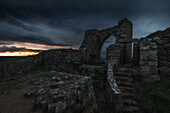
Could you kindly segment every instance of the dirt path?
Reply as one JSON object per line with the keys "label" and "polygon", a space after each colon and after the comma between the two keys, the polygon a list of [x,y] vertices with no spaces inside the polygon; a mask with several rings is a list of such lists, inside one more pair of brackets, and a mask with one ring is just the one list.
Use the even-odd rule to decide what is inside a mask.
{"label": "dirt path", "polygon": [[[31,85],[23,84],[25,85],[20,85],[20,86],[8,89],[3,91],[4,93],[0,95],[0,113],[33,113],[31,109],[32,109],[33,103],[32,105],[33,99],[34,98],[23,98],[23,94],[30,89]],[[36,113],[41,113],[40,111],[38,112],[33,112]]]}

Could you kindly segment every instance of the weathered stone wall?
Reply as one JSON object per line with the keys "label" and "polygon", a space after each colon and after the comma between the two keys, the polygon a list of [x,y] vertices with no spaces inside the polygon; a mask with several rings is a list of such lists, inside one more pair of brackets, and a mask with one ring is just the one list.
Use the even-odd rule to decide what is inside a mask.
{"label": "weathered stone wall", "polygon": [[[101,66],[95,65],[82,65],[79,67],[79,71],[82,76],[88,76],[92,78],[93,82],[94,92],[96,98],[97,106],[98,104],[98,109],[102,109],[104,108],[102,103],[106,102],[105,99],[106,97],[105,98],[106,90],[106,83],[107,79],[106,72],[106,67],[105,65]],[[108,106],[107,103],[104,105],[107,106]]]}
{"label": "weathered stone wall", "polygon": [[21,74],[21,73],[29,71],[29,70],[41,67],[43,65],[42,60],[42,56],[38,55],[37,56],[29,57],[17,60],[10,61],[5,63],[5,64],[1,66],[2,72],[1,70],[0,75],[16,74]]}
{"label": "weathered stone wall", "polygon": [[118,22],[118,25],[112,27],[107,29],[100,30],[94,29],[86,31],[84,39],[81,45],[80,50],[83,56],[83,60],[85,64],[91,64],[91,61],[95,59],[100,57],[101,53],[101,49],[105,40],[109,38],[112,35],[116,37],[116,43],[120,43],[124,45],[124,52],[125,54],[124,59],[124,63],[128,63],[131,62],[131,52],[132,48],[131,44],[132,40],[132,24],[129,20],[125,19],[123,19]]}
{"label": "weathered stone wall", "polygon": [[158,74],[158,61],[157,50],[157,46],[153,40],[153,42],[146,38],[147,39],[143,38],[145,39],[141,39],[140,46],[140,63],[139,61],[140,67],[140,71],[143,76],[143,80],[147,82],[152,82],[160,80],[160,78]]}
{"label": "weathered stone wall", "polygon": [[127,64],[132,62],[132,42],[130,41],[131,42],[123,43],[122,42],[122,47],[123,45],[125,49],[123,54],[122,52],[123,55],[124,53],[124,64]]}
{"label": "weathered stone wall", "polygon": [[158,60],[159,74],[162,75],[166,74],[166,75],[170,73],[170,28],[167,28],[167,29],[163,31],[159,31],[152,34],[148,36],[148,38],[152,38],[155,42],[157,44],[158,50],[157,48],[158,56]]}
{"label": "weathered stone wall", "polygon": [[100,49],[98,45],[100,45],[100,36],[97,29],[91,29],[93,30],[89,30],[85,32],[85,36],[80,48],[80,51],[83,56],[83,63],[86,64],[91,64],[92,60],[92,59],[97,58],[98,58],[98,55],[100,55],[100,51],[97,51]]}
{"label": "weathered stone wall", "polygon": [[141,38],[140,41],[140,61],[139,59],[140,69],[142,71],[140,71],[143,76],[143,80],[147,82],[152,82],[160,80],[160,76],[158,75],[164,74],[168,74],[168,72],[170,72],[170,53],[169,48],[170,50],[170,28],[167,29],[163,31],[159,31],[151,34],[144,38]]}
{"label": "weathered stone wall", "polygon": [[115,43],[117,44],[113,44],[109,45],[109,46],[106,51],[106,58],[108,62],[110,62],[113,66],[117,66],[120,65],[121,61],[121,49],[119,48],[121,48],[119,43]]}
{"label": "weathered stone wall", "polygon": [[160,75],[169,75],[170,73],[170,40],[169,42],[162,45],[163,46],[158,46],[158,61],[159,71]]}
{"label": "weathered stone wall", "polygon": [[[121,43],[121,46],[124,47],[124,50],[120,50],[124,53],[120,53],[124,56],[121,56],[124,58],[124,62],[121,64],[126,64],[131,62],[132,58],[132,42],[133,30],[133,26],[131,22],[132,21],[130,21],[126,19],[123,19],[119,21],[118,24],[118,31],[116,35],[117,39],[117,42]],[[122,59],[121,61],[123,61]]]}
{"label": "weathered stone wall", "polygon": [[159,61],[158,59],[159,65],[159,67],[170,67],[170,42],[168,43],[166,43],[161,46],[158,46],[158,57]]}
{"label": "weathered stone wall", "polygon": [[77,68],[80,64],[81,66],[81,55],[78,50],[66,49],[56,49],[58,50],[53,50],[41,52],[41,53],[35,56],[30,57],[17,60],[11,61],[6,63],[0,67],[1,72],[0,73],[2,75],[14,74],[18,74],[29,71],[30,70],[40,68],[53,68],[63,71],[68,72],[72,72],[76,73]]}
{"label": "weathered stone wall", "polygon": [[140,51],[140,47],[139,49],[140,45],[140,39],[133,39],[133,65],[139,65]]}
{"label": "weathered stone wall", "polygon": [[81,65],[79,68],[79,72],[84,76],[88,76],[92,77],[92,81],[93,79],[94,86],[96,90],[100,88],[100,90],[101,90],[105,89],[106,83],[106,74],[105,76],[106,72],[104,71],[106,71],[104,66],[99,66],[95,65],[97,66],[93,65]]}
{"label": "weathered stone wall", "polygon": [[80,65],[81,65],[82,62],[81,61],[82,57],[81,59],[81,55],[78,50],[66,49],[60,49],[56,50],[46,51],[42,53],[43,55],[43,60],[44,58],[43,63],[44,67],[49,68],[56,68],[56,66],[59,71],[61,70],[67,72],[72,72],[74,69],[74,71],[78,70],[76,68]]}

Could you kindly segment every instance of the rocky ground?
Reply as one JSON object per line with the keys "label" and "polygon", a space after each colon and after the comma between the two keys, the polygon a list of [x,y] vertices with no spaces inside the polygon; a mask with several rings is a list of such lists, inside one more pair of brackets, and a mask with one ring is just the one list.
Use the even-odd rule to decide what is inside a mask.
{"label": "rocky ground", "polygon": [[[31,88],[31,85],[23,84],[22,85],[5,90],[2,92],[1,90],[0,101],[1,101],[0,104],[1,108],[0,106],[0,113],[33,113],[32,111],[33,103],[34,99],[32,98],[28,98],[30,99],[23,98],[23,94],[30,88]],[[40,111],[36,111],[35,113],[41,113]]]}
{"label": "rocky ground", "polygon": [[9,77],[8,79],[1,80],[0,85],[0,107],[0,113],[40,113],[44,112],[49,113],[62,113],[66,112],[71,113],[89,113],[93,110],[97,108],[96,101],[94,95],[92,81],[90,77],[83,76],[64,73],[54,71],[42,72],[38,72],[20,76],[13,77]]}
{"label": "rocky ground", "polygon": [[[81,75],[59,72],[53,70],[51,71],[37,70],[39,71],[32,71],[25,74],[9,76],[5,78],[1,77],[0,82],[0,113],[94,113],[95,109],[98,109],[97,113],[112,113],[115,111],[109,107],[104,95],[105,93],[105,85],[100,81],[104,81],[103,71],[99,71],[103,67],[97,67],[98,71],[96,70],[92,75],[94,76],[89,77],[92,72],[89,70],[87,71],[84,66],[83,71],[85,76]],[[115,74],[115,78],[123,96],[124,112],[132,113],[136,112],[141,113],[170,113],[170,97],[169,99],[170,91],[170,76],[168,75],[161,76],[161,82],[151,83],[153,84],[142,82],[141,76],[138,75],[135,68],[131,70],[124,68],[120,68]]]}

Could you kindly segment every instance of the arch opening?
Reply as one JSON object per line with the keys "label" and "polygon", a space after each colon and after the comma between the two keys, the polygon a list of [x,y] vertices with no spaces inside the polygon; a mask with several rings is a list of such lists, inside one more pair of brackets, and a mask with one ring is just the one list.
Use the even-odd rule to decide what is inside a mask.
{"label": "arch opening", "polygon": [[106,56],[106,50],[108,46],[109,48],[109,45],[114,44],[116,41],[116,37],[112,36],[114,35],[108,35],[110,36],[106,37],[104,41],[102,42],[101,47],[101,58],[104,58],[105,60]]}

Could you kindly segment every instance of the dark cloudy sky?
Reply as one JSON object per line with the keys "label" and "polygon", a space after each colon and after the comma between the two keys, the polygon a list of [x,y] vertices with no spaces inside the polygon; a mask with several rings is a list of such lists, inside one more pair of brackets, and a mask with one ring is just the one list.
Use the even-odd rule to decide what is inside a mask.
{"label": "dark cloudy sky", "polygon": [[[118,20],[126,17],[132,21],[134,27],[133,36],[138,38],[143,37],[149,34],[158,30],[163,30],[170,26],[170,0],[0,0],[0,50],[5,47],[10,48],[18,48],[39,49],[47,49],[61,47],[79,47],[83,39],[85,30],[95,28],[102,29],[116,25]],[[107,46],[112,39],[111,39],[106,42],[106,46]]]}

